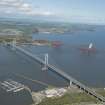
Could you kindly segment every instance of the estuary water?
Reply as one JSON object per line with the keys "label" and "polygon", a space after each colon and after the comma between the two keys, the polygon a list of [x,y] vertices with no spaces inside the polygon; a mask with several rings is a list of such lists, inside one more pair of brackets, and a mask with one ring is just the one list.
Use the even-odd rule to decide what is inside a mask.
{"label": "estuary water", "polygon": [[[84,31],[71,33],[61,34],[33,34],[33,39],[40,40],[40,39],[45,40],[56,41],[60,41],[64,44],[60,47],[46,46],[30,46],[32,45],[25,46],[24,45],[25,49],[42,58],[43,60],[44,58],[44,54],[47,53],[49,54],[49,63],[56,66],[56,67],[61,69],[68,74],[79,81],[90,87],[105,87],[105,28],[103,27],[99,27],[94,31]],[[17,51],[14,51],[9,48],[0,45],[0,81],[4,80],[9,78],[19,82],[22,83],[27,86],[33,91],[37,91],[42,90],[48,87],[49,86],[54,86],[58,87],[67,86],[69,85],[67,81],[63,78],[52,72],[50,70],[46,71],[42,71],[42,66],[41,66],[36,62],[32,59],[21,53]],[[86,46],[88,47],[89,43],[91,43],[91,41],[96,49],[96,53],[87,54],[80,51],[79,48]],[[17,98],[13,101],[17,103]],[[22,105],[26,104],[23,100]],[[0,94],[1,99],[2,98],[2,94]]]}
{"label": "estuary water", "polygon": [[[48,53],[49,55],[49,63],[63,70],[70,75],[83,83],[89,86],[98,87],[105,87],[105,28],[103,27],[99,27],[94,30],[96,31],[80,31],[72,33],[60,34],[41,34],[43,33],[37,34],[33,34],[33,39],[40,40],[40,39],[44,40],[57,41],[62,41],[63,45],[60,47],[54,48],[56,47],[50,46],[30,46],[26,47],[26,49],[37,55],[41,57],[44,55],[42,54]],[[93,53],[89,54],[81,52],[78,48],[86,46],[88,46],[91,41],[96,49],[96,53]]]}

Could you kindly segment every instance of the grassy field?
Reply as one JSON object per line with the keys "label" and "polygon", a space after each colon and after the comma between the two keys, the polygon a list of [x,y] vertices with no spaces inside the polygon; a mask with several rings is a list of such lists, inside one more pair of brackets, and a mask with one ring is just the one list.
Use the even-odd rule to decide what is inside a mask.
{"label": "grassy field", "polygon": [[54,98],[50,99],[52,98],[47,98],[40,103],[39,105],[72,105],[74,103],[78,103],[78,104],[82,102],[89,102],[98,103],[98,99],[97,101],[95,98],[84,93],[72,93],[70,94],[66,94],[63,96],[59,98]]}
{"label": "grassy field", "polygon": [[96,92],[105,97],[105,90],[102,88],[98,89],[96,89]]}

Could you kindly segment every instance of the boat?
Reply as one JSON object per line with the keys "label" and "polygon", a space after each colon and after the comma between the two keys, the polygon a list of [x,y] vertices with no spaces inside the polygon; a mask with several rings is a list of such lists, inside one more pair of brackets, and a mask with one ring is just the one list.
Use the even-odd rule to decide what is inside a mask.
{"label": "boat", "polygon": [[92,46],[94,45],[91,43],[90,43],[88,47],[81,47],[78,49],[82,52],[87,53],[95,53],[96,52],[96,48]]}

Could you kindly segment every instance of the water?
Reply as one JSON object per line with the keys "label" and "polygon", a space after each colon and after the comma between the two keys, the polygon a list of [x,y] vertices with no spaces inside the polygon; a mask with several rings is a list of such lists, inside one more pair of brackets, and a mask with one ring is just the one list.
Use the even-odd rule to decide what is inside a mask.
{"label": "water", "polygon": [[[7,79],[11,79],[18,82],[23,84],[27,86],[33,91],[38,91],[42,90],[46,88],[50,85],[51,86],[60,87],[69,85],[68,84],[68,82],[63,78],[55,74],[50,71],[42,71],[41,69],[41,65],[40,65],[36,62],[30,58],[23,54],[17,51],[12,51],[11,49],[4,47],[1,44],[0,47],[0,81],[2,81]],[[25,92],[13,93],[1,92],[2,90],[0,86],[0,99],[3,101],[0,101],[0,105],[6,105],[10,104],[12,105],[16,104],[16,105],[20,103],[20,105],[30,105],[28,104],[32,102],[31,96],[30,98],[29,95],[30,97],[29,93]],[[13,100],[11,100],[11,98],[13,95]],[[43,84],[47,84],[47,86],[45,85]],[[25,76],[25,78],[22,77]],[[33,79],[34,81],[34,82],[32,81]],[[41,82],[36,82],[39,81]],[[18,101],[19,99],[19,103]],[[25,101],[26,100],[28,101]]]}
{"label": "water", "polygon": [[[47,88],[47,86],[42,84],[36,81],[39,81],[43,83],[45,83],[52,86],[58,86],[56,87],[62,86],[66,86],[68,85],[67,81],[66,81],[62,78],[55,74],[49,71],[45,71],[45,72],[41,70],[41,65],[36,62],[32,59],[25,55],[17,51],[13,51],[8,48],[1,46],[0,47],[0,80],[4,80],[9,78],[19,82],[29,87],[31,90],[36,91],[37,91]],[[35,80],[35,82],[30,81],[32,80]],[[25,76],[25,78],[22,77]],[[28,78],[30,79],[27,79]]]}
{"label": "water", "polygon": [[[104,77],[105,71],[105,45],[104,47],[105,41],[105,29],[102,27],[98,28],[96,29],[98,30],[92,32],[86,31],[77,32],[70,34],[58,35],[60,34],[35,34],[33,35],[33,39],[47,39],[52,41],[55,40],[59,40],[63,42],[63,46],[59,48],[55,48],[51,46],[45,46],[41,47],[37,46],[26,46],[26,49],[37,55],[42,58],[43,58],[43,54],[48,53],[49,53],[49,63],[63,70],[70,75],[83,83],[89,86],[96,87],[105,87],[105,75]],[[15,75],[13,74],[19,74],[24,75],[31,78],[32,79],[38,80],[46,83],[50,85],[59,86],[66,86],[69,84],[63,78],[59,77],[55,74],[50,71],[46,71],[46,72],[41,71],[41,66],[28,57],[18,52],[14,52],[6,48],[0,46],[0,77],[7,78],[12,78],[23,83],[24,84],[28,85],[31,89],[37,91],[47,87],[42,85],[38,83],[34,83],[28,80],[22,78]],[[84,53],[81,53],[78,49],[78,47],[82,46],[87,45],[92,42],[95,47],[97,48],[97,52],[94,54],[89,55]]]}
{"label": "water", "polygon": [[[56,67],[60,68],[73,77],[80,81],[86,85],[94,87],[105,87],[105,40],[105,29],[101,27],[102,28],[97,28],[97,30],[93,32],[86,31],[82,32],[78,32],[70,34],[59,35],[53,34],[35,34],[33,35],[33,39],[47,39],[52,41],[55,40],[59,40],[63,42],[64,44],[62,47],[58,48],[54,48],[51,46],[45,46],[41,47],[37,46],[26,46],[25,48],[35,54],[42,58],[43,58],[43,54],[48,53],[49,53],[49,63],[53,65],[56,65]],[[0,80],[3,79],[10,78],[17,81],[22,83],[27,86],[34,91],[38,91],[46,88],[47,87],[36,82],[33,82],[29,80],[20,77],[15,74],[23,75],[27,77],[30,77],[31,79],[40,81],[46,83],[50,85],[57,86],[66,86],[69,84],[64,79],[55,74],[50,71],[44,71],[46,72],[41,71],[41,66],[36,62],[30,58],[16,51],[12,51],[9,49],[2,46],[0,46]],[[78,49],[78,47],[88,44],[92,42],[97,49],[97,53],[89,55],[85,53],[81,53]],[[14,101],[18,102],[15,100],[14,100]],[[23,103],[24,105],[24,100]]]}
{"label": "water", "polygon": [[[58,48],[54,48],[50,46],[50,47],[45,46],[45,47],[32,46],[28,46],[26,49],[30,50],[31,52],[36,54],[40,56],[43,56],[40,54],[49,53],[49,63],[53,65],[56,65],[57,67],[62,69],[70,75],[83,83],[89,86],[96,87],[105,87],[105,45],[105,28],[103,27],[99,27],[94,31],[86,31],[76,32],[74,33],[61,35],[57,34],[33,34],[33,39],[47,39],[52,41],[55,40],[59,40],[63,42],[64,44],[62,47]],[[96,47],[97,51],[95,54],[87,55],[89,54],[82,53],[77,49],[81,46],[87,45],[92,42],[95,47]]]}

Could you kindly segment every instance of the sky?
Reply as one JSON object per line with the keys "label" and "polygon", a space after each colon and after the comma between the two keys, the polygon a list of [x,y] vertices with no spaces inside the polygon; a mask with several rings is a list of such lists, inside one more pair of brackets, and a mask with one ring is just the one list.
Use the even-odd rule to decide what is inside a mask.
{"label": "sky", "polygon": [[0,17],[7,17],[12,18],[10,17],[23,18],[27,18],[42,19],[56,21],[72,22],[85,23],[105,24],[105,0],[0,0]]}

